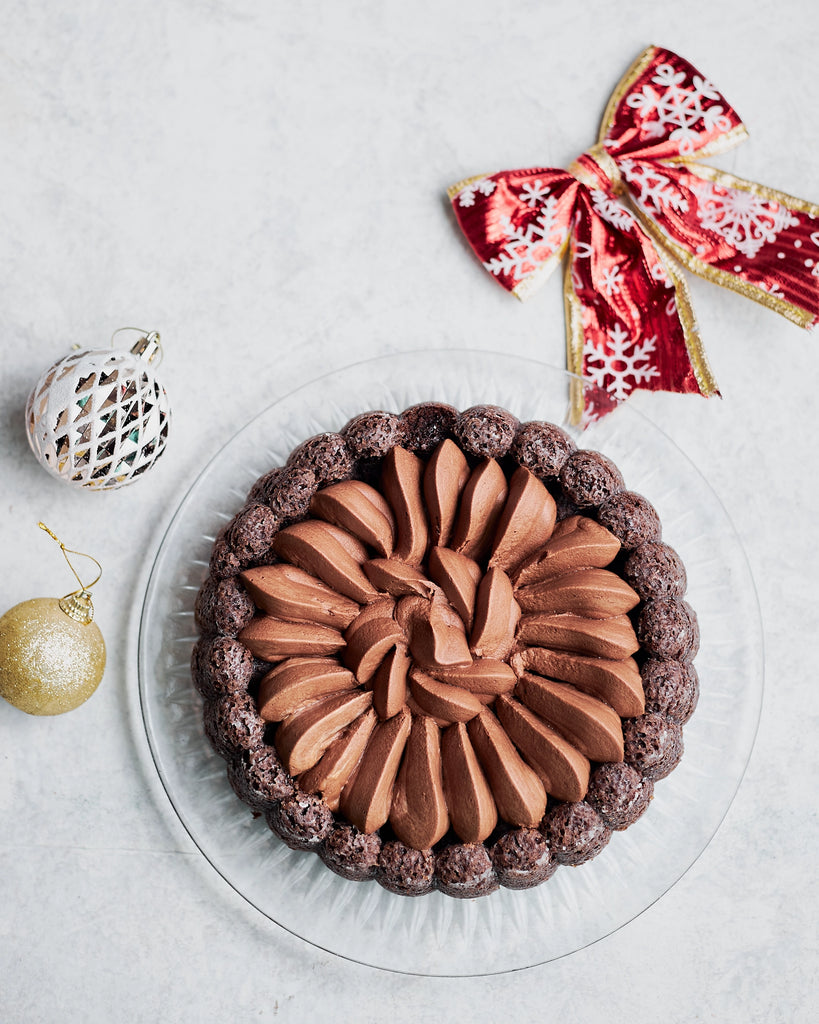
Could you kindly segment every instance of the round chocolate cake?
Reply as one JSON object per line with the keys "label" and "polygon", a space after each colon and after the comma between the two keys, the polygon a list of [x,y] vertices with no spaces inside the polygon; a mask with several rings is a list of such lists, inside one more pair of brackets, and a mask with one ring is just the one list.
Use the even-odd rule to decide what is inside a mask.
{"label": "round chocolate cake", "polygon": [[375,879],[392,892],[417,896],[436,889],[455,897],[478,897],[499,887],[528,888],[549,879],[559,865],[582,865],[646,811],[655,783],[675,768],[683,753],[682,727],[696,708],[699,681],[691,664],[699,643],[696,615],[683,599],[687,580],[681,558],[661,540],[660,518],[646,498],[626,490],[619,470],[601,453],[577,449],[570,436],[552,423],[523,422],[495,405],[459,411],[430,401],[397,413],[363,412],[340,432],[311,437],[253,485],[246,504],[216,540],[195,610],[201,633],[192,658],[193,678],[204,699],[204,728],[238,796],[292,848],[316,851],[329,868],[348,879]]}

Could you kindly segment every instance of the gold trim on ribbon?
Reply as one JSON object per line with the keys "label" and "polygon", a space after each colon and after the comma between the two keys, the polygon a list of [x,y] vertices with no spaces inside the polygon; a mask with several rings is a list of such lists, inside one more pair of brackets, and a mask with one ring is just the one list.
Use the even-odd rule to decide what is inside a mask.
{"label": "gold trim on ribbon", "polygon": [[[803,328],[809,327],[814,323],[815,315],[799,305],[778,297],[761,287],[728,272],[704,263],[674,240],[650,217],[635,204],[632,205],[642,225],[660,247],[666,249],[687,269],[713,283],[730,289],[780,314]],[[686,163],[686,169],[697,177],[727,187],[750,193],[768,201],[776,201],[787,208],[819,219],[819,206],[779,191],[735,176],[711,167]],[[664,161],[671,164],[679,161]]]}
{"label": "gold trim on ribbon", "polygon": [[740,122],[728,131],[723,133],[711,142],[700,148],[694,154],[680,158],[680,162],[688,164],[693,163],[704,157],[709,157],[723,153],[744,141],[748,138],[748,131],[744,124]]}
{"label": "gold trim on ribbon", "polygon": [[582,381],[583,371],[583,353],[585,338],[583,329],[582,306],[574,290],[571,274],[571,257],[569,257],[564,273],[563,293],[564,297],[564,311],[566,335],[567,370],[574,375],[569,384],[570,398],[569,423],[574,426],[580,425],[585,405],[584,385]]}
{"label": "gold trim on ribbon", "polygon": [[601,123],[597,141],[598,145],[602,145],[614,123],[614,116],[617,108],[624,97],[630,92],[634,82],[643,74],[647,67],[651,64],[660,48],[655,45],[651,45],[644,50],[630,66],[612,93],[605,109]]}
{"label": "gold trim on ribbon", "polygon": [[688,356],[701,394],[707,397],[719,394],[719,389],[708,362],[697,324],[687,283],[679,272],[670,254],[659,248],[658,255],[667,273],[674,284],[676,305]]}
{"label": "gold trim on ribbon", "polygon": [[448,198],[453,201],[462,190],[473,184],[487,179],[492,176],[488,174],[477,174],[461,180],[447,189]]}

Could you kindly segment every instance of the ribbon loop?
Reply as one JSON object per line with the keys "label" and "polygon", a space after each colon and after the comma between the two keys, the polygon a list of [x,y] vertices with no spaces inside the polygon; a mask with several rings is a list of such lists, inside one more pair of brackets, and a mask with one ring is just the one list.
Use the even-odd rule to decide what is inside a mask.
{"label": "ribbon loop", "polygon": [[709,280],[734,289],[808,328],[819,322],[819,207],[696,163],[697,158],[725,150],[745,138],[745,129],[737,114],[707,78],[683,58],[664,48],[649,47],[628,70],[608,102],[597,143],[572,162],[568,169],[538,168],[467,179],[449,192],[461,228],[486,269],[519,298],[526,298],[540,286],[569,246],[572,258],[565,280],[568,366],[593,382],[606,399],[584,409],[580,388],[576,388],[575,420],[599,418],[638,389],[719,394],[702,347],[678,263]]}

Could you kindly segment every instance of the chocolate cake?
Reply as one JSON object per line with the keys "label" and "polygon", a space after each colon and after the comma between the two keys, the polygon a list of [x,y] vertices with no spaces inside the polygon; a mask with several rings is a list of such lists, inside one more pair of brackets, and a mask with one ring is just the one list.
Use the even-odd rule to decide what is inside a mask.
{"label": "chocolate cake", "polygon": [[699,643],[696,615],[683,599],[687,578],[680,557],[661,540],[660,518],[646,498],[627,490],[618,468],[602,453],[577,449],[571,437],[553,423],[520,422],[506,410],[486,404],[463,411],[428,401],[397,414],[376,410],[356,416],[342,431],[310,438],[253,484],[244,507],[214,541],[209,574],[195,605],[201,635],[191,659],[195,685],[204,699],[203,725],[237,795],[292,848],[316,851],[330,869],[351,880],[375,879],[389,891],[414,896],[436,889],[455,897],[478,897],[501,887],[527,888],[548,880],[559,865],[582,865],[646,810],[657,783],[679,763],[683,749],[682,729],[697,705],[698,681],[692,662]]}

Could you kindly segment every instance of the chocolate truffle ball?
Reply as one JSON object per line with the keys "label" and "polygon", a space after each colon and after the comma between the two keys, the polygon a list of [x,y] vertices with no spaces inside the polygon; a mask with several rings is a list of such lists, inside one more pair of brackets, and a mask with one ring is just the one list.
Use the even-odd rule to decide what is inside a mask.
{"label": "chocolate truffle ball", "polygon": [[203,712],[203,720],[205,732],[215,751],[227,760],[231,760],[242,752],[260,744],[264,734],[265,724],[258,714],[255,702],[248,694],[231,694],[206,703]]}
{"label": "chocolate truffle ball", "polygon": [[378,835],[361,833],[354,825],[337,823],[325,840],[320,854],[325,864],[342,877],[355,881],[359,881],[373,877],[377,869],[381,847],[381,840]]}
{"label": "chocolate truffle ball", "polygon": [[295,448],[288,458],[286,467],[312,470],[319,486],[350,478],[354,469],[353,461],[342,436],[336,433],[327,432],[314,436]]}
{"label": "chocolate truffle ball", "polygon": [[681,724],[685,724],[689,720],[695,709],[699,698],[699,683],[696,670],[691,663],[653,658],[648,658],[640,669],[645,695],[645,711],[661,714]]}
{"label": "chocolate truffle ball", "polygon": [[248,493],[246,501],[248,505],[259,503],[264,504],[269,504],[269,496],[276,486],[283,472],[283,467],[276,467],[271,470],[257,479]]}
{"label": "chocolate truffle ball", "polygon": [[217,632],[223,635],[235,637],[253,617],[255,610],[253,603],[236,577],[220,580],[210,576],[201,587],[195,603],[195,618],[203,633],[212,633]]}
{"label": "chocolate truffle ball", "polygon": [[464,451],[477,457],[498,459],[506,455],[512,445],[520,422],[508,411],[494,405],[477,405],[466,410],[459,415],[455,425],[455,433]]}
{"label": "chocolate truffle ball", "polygon": [[228,764],[227,773],[231,785],[238,797],[255,811],[264,813],[270,809],[275,802],[292,796],[294,792],[293,781],[282,765],[274,748],[268,744],[262,743],[244,751]]}
{"label": "chocolate truffle ball", "polygon": [[635,768],[624,762],[613,762],[599,765],[591,775],[589,786],[585,799],[599,814],[605,825],[612,829],[623,830],[635,822],[645,811],[652,797],[654,786],[651,780],[643,777]]}
{"label": "chocolate truffle ball", "polygon": [[279,522],[276,516],[267,505],[257,503],[247,506],[235,516],[228,528],[226,538],[231,548],[243,566],[264,555],[269,551],[273,538],[279,527]]}
{"label": "chocolate truffle ball", "polygon": [[594,808],[584,801],[572,803],[560,803],[547,813],[541,824],[541,830],[547,838],[554,858],[558,863],[573,866],[582,864],[596,856],[609,843],[611,831]]}
{"label": "chocolate truffle ball", "polygon": [[596,451],[580,450],[569,455],[561,470],[559,480],[567,497],[580,508],[588,508],[601,504],[623,489],[623,479],[618,469],[607,457]]}
{"label": "chocolate truffle ball", "polygon": [[666,600],[682,596],[685,592],[687,584],[686,572],[681,559],[674,549],[659,540],[641,544],[628,555],[622,572],[626,580],[644,601],[655,599]]}
{"label": "chocolate truffle ball", "polygon": [[209,562],[210,575],[218,580],[225,579],[237,575],[242,566],[239,559],[230,547],[226,537],[227,528],[224,528],[215,539]]}
{"label": "chocolate truffle ball", "polygon": [[679,763],[683,754],[683,737],[681,725],[655,713],[648,713],[633,719],[624,720],[623,726],[625,761],[630,764],[646,778],[654,781],[666,777]]}
{"label": "chocolate truffle ball", "polygon": [[421,851],[411,848],[397,840],[384,843],[379,854],[377,880],[387,891],[406,896],[416,896],[423,895],[431,891],[434,885],[435,863],[435,856],[431,849]]}
{"label": "chocolate truffle ball", "polygon": [[331,811],[319,796],[305,794],[297,788],[293,795],[284,799],[267,812],[265,817],[268,825],[290,848],[307,850],[316,849],[329,834],[333,827],[334,821]]}
{"label": "chocolate truffle ball", "polygon": [[687,661],[694,657],[699,647],[699,629],[695,613],[686,602],[678,600],[652,600],[643,605],[639,615],[637,627],[637,637],[646,653],[668,659],[676,659]]}
{"label": "chocolate truffle ball", "polygon": [[621,491],[604,502],[597,511],[597,520],[619,539],[625,550],[630,550],[650,541],[659,541],[661,534],[661,525],[659,515],[651,504],[641,495],[628,491]]}
{"label": "chocolate truffle ball", "polygon": [[437,402],[423,402],[408,408],[401,415],[403,434],[402,446],[419,455],[429,455],[444,439],[452,435],[459,413],[453,406]]}
{"label": "chocolate truffle ball", "polygon": [[460,844],[453,843],[441,851],[436,858],[436,872],[439,889],[447,895],[457,898],[472,898],[487,894],[497,889],[499,884],[488,852],[483,844],[464,843]]}
{"label": "chocolate truffle ball", "polygon": [[214,611],[214,621],[218,632],[226,636],[235,637],[253,617],[255,612],[255,607],[251,599],[237,578],[230,578],[219,582],[216,588],[213,607]]}
{"label": "chocolate truffle ball", "polygon": [[552,855],[545,838],[537,829],[517,828],[503,835],[493,846],[491,857],[500,885],[514,889],[524,889],[533,887],[550,878],[559,865]]}
{"label": "chocolate truffle ball", "polygon": [[299,521],[307,515],[311,499],[318,488],[317,478],[312,469],[294,466],[284,468],[269,487],[267,499],[269,506],[283,524]]}
{"label": "chocolate truffle ball", "polygon": [[576,449],[575,441],[564,431],[552,423],[532,421],[520,425],[509,452],[517,462],[541,478],[556,477],[559,473],[567,459]]}
{"label": "chocolate truffle ball", "polygon": [[217,637],[197,641],[192,658],[192,670],[195,687],[207,699],[246,691],[254,670],[254,660],[249,650],[235,638],[227,637]]}
{"label": "chocolate truffle ball", "polygon": [[362,459],[366,460],[383,458],[394,446],[402,444],[404,425],[400,417],[392,413],[378,410],[360,414],[348,422],[341,432],[345,440],[348,451],[355,460]]}

